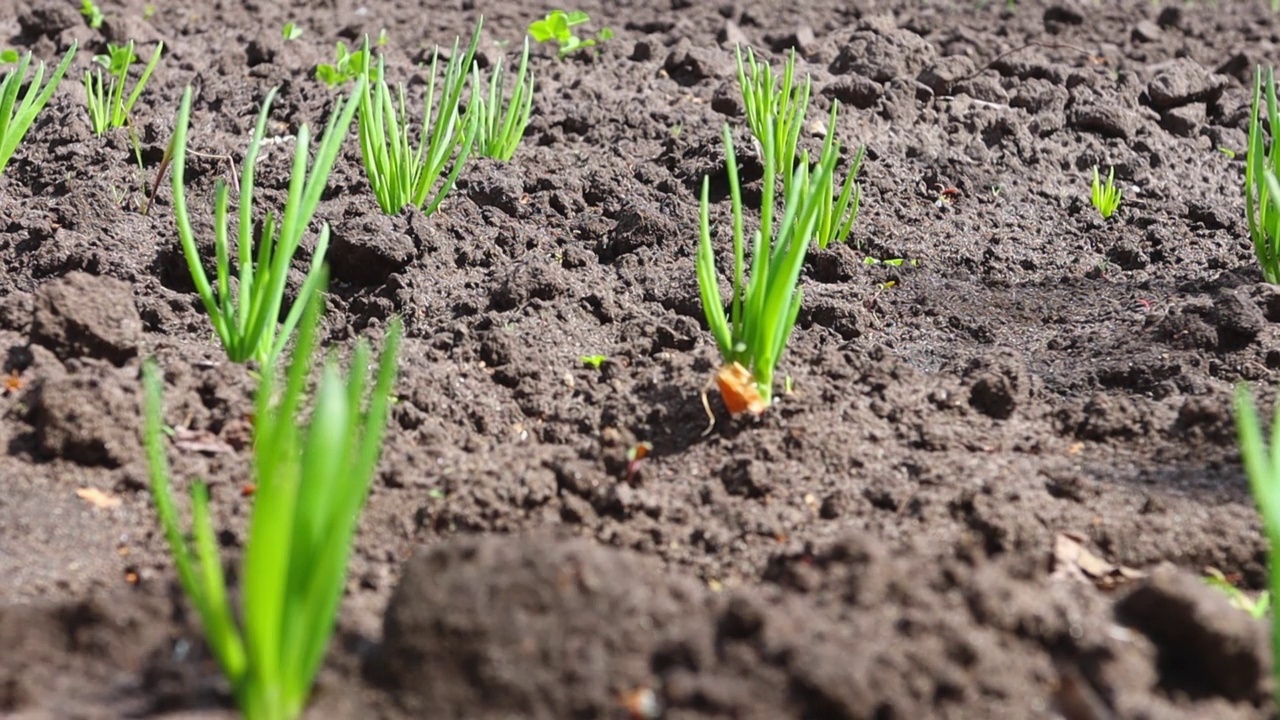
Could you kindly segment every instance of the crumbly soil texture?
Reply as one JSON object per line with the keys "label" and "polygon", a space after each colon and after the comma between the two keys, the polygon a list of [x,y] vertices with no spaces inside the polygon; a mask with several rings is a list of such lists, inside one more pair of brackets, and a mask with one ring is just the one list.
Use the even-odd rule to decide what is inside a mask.
{"label": "crumbly soil texture", "polygon": [[[1280,19],[1264,2],[1094,2],[585,0],[586,35],[610,26],[616,37],[561,61],[545,46],[532,51],[537,87],[532,120],[512,162],[471,161],[437,213],[385,216],[371,197],[353,127],[288,282],[297,291],[323,220],[333,228],[324,341],[343,359],[361,336],[380,343],[394,315],[407,330],[385,451],[359,528],[338,626],[309,710],[317,718],[1055,718],[1274,718],[1268,628],[1203,580],[1211,567],[1251,597],[1265,586],[1266,544],[1238,459],[1232,393],[1243,382],[1268,409],[1280,359],[1280,291],[1264,283],[1252,255],[1241,190],[1254,67],[1275,61]],[[283,203],[298,128],[321,128],[342,92],[313,79],[336,45],[384,34],[388,76],[420,103],[432,54],[484,19],[478,62],[510,61],[540,7],[507,0],[168,3],[103,0],[104,24],[93,30],[70,0],[0,1],[3,42],[52,63],[75,41],[81,54],[0,179],[0,715],[17,718],[234,717],[234,708],[158,532],[139,435],[141,365],[151,358],[163,369],[168,450],[181,498],[197,477],[210,483],[218,539],[234,590],[252,504],[251,425],[257,369],[227,362],[203,313],[178,242],[163,159],[184,87],[195,87],[186,189],[201,247],[211,257],[214,182],[235,179],[263,98],[278,87],[258,168],[257,221]],[[842,168],[863,145],[862,208],[850,242],[811,253],[802,271],[803,307],[779,371],[778,402],[759,418],[729,417],[713,388],[711,429],[702,396],[720,362],[702,316],[694,267],[701,185],[707,177],[718,262],[732,263],[723,126],[733,129],[747,206],[759,203],[762,169],[745,127],[732,50],[741,42],[778,64],[793,47],[813,89],[803,147],[834,131],[845,146]],[[80,81],[94,54],[130,40],[165,53],[126,130],[93,136]],[[1114,169],[1124,201],[1105,222],[1088,202],[1093,168]],[[286,21],[304,33],[284,41]]]}

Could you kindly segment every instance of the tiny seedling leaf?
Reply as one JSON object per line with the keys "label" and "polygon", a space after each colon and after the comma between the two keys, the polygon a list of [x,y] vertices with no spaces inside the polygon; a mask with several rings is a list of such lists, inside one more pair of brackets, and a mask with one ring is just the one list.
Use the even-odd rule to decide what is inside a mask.
{"label": "tiny seedling leaf", "polygon": [[104,21],[104,16],[98,5],[92,0],[82,0],[80,12],[86,19],[90,28],[95,29],[99,29],[102,25]]}
{"label": "tiny seedling leaf", "polygon": [[545,17],[530,24],[528,34],[538,43],[553,42],[558,46],[557,55],[560,60],[573,53],[596,45],[614,37],[613,30],[604,27],[594,38],[583,39],[574,34],[572,28],[589,21],[589,16],[583,11],[568,11],[556,10],[548,13]]}

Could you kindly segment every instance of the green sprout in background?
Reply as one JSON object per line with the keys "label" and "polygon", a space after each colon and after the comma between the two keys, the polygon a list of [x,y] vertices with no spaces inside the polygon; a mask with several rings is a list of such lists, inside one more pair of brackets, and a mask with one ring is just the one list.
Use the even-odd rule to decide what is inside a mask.
{"label": "green sprout in background", "polygon": [[730,313],[727,318],[721,298],[710,226],[709,178],[704,178],[701,197],[700,240],[696,261],[698,284],[706,318],[726,367],[749,375],[764,409],[772,402],[774,369],[789,339],[802,303],[802,292],[797,288],[801,268],[817,227],[822,204],[821,193],[834,170],[835,156],[831,154],[815,167],[811,178],[807,162],[797,166],[793,184],[785,188],[783,217],[774,232],[775,143],[772,124],[765,123],[762,161],[765,168],[760,209],[760,229],[753,236],[749,279],[744,281],[745,247],[741,191],[731,133],[727,125],[723,133],[733,217],[733,265]]}
{"label": "green sprout in background", "polygon": [[[398,214],[407,205],[418,207],[427,215],[433,214],[453,186],[476,141],[479,114],[461,113],[460,101],[479,40],[481,26],[478,22],[465,54],[458,54],[459,40],[455,42],[440,85],[439,103],[432,123],[432,110],[436,103],[438,75],[439,47],[434,51],[429,71],[430,78],[416,130],[407,110],[403,85],[394,95],[385,80],[382,56],[377,59],[377,74],[368,74],[359,96],[359,138],[366,174],[381,209],[388,215]],[[367,38],[363,52],[369,53]]]}
{"label": "green sprout in background", "polygon": [[81,0],[81,7],[80,12],[86,19],[88,24],[91,29],[100,29],[104,21],[104,16],[98,5],[92,0]]}
{"label": "green sprout in background", "polygon": [[1091,203],[1098,211],[1103,219],[1109,219],[1117,210],[1121,202],[1122,192],[1114,183],[1115,172],[1114,167],[1111,168],[1104,184],[1102,180],[1096,165],[1093,172],[1093,178],[1091,186]]}
{"label": "green sprout in background", "polygon": [[526,38],[509,100],[504,107],[503,100],[506,78],[501,57],[496,63],[488,84],[488,93],[483,92],[484,85],[478,65],[473,65],[472,94],[473,109],[469,107],[468,112],[477,112],[480,118],[477,129],[476,148],[479,155],[505,162],[512,158],[521,140],[530,119],[535,85],[534,77],[528,70],[529,44]]}
{"label": "green sprout in background", "polygon": [[[1258,415],[1248,387],[1242,385],[1237,389],[1235,402],[1236,422],[1243,465],[1255,500],[1259,508],[1269,547],[1269,598],[1280,597],[1280,558],[1276,557],[1280,549],[1280,413],[1273,414],[1269,443],[1263,436]],[[1280,621],[1271,625],[1273,658],[1280,658]],[[1280,680],[1280,663],[1273,670]],[[1277,700],[1280,700],[1280,684],[1276,684]]]}
{"label": "green sprout in background", "polygon": [[607,27],[601,29],[594,38],[579,38],[571,29],[590,21],[587,13],[580,11],[570,11],[556,10],[548,13],[545,17],[530,24],[527,32],[538,43],[554,42],[558,48],[558,58],[562,59],[574,53],[608,41],[614,37],[613,31]]}
{"label": "green sprout in background", "polygon": [[179,525],[162,433],[162,381],[153,363],[144,364],[145,411],[144,439],[157,515],[169,545],[184,592],[195,607],[210,649],[229,681],[238,707],[248,720],[290,720],[301,716],[332,635],[345,583],[346,568],[356,526],[378,463],[387,418],[401,331],[398,319],[391,323],[371,392],[367,393],[370,352],[364,340],[358,344],[345,380],[332,360],[325,363],[308,423],[304,423],[305,390],[311,368],[321,304],[320,294],[311,296],[282,392],[277,390],[274,368],[266,367],[257,393],[254,429],[254,502],[242,563],[238,611],[232,609],[209,508],[209,491],[203,483],[193,484],[190,541]]}
{"label": "green sprout in background", "polygon": [[331,64],[319,64],[316,69],[316,78],[330,87],[337,87],[361,77],[377,78],[380,74],[370,66],[371,55],[367,48],[354,52],[350,52],[345,43],[340,41],[336,44],[335,53],[335,61]]}
{"label": "green sprout in background", "polygon": [[1264,83],[1262,69],[1258,68],[1256,73],[1246,156],[1244,194],[1247,222],[1257,259],[1266,282],[1280,285],[1280,183],[1276,180],[1277,166],[1280,160],[1280,119],[1277,104],[1273,69],[1268,69],[1265,83],[1266,111],[1272,143],[1269,152],[1264,144],[1261,114]]}
{"label": "green sprout in background", "polygon": [[[808,164],[808,157],[798,157],[798,150],[811,92],[811,78],[806,74],[802,83],[797,79],[795,66],[797,55],[793,47],[785,63],[780,77],[775,74],[768,63],[758,59],[752,49],[748,48],[746,59],[740,46],[736,49],[737,75],[748,125],[758,145],[762,144],[766,130],[771,131],[777,145],[774,161],[774,171],[782,176],[784,192],[790,187],[798,163]],[[824,200],[820,206],[819,222],[814,239],[819,249],[826,249],[832,241],[844,243],[851,233],[861,202],[861,188],[856,181],[866,148],[859,148],[850,164],[844,182],[837,188],[835,174],[825,179],[822,187],[812,190]],[[833,102],[828,121],[826,137],[818,158],[818,165],[837,160],[842,148],[836,137],[839,103]]]}
{"label": "green sprout in background", "polygon": [[291,41],[299,39],[303,34],[303,29],[291,21],[284,24],[282,31],[282,38],[286,41]]}
{"label": "green sprout in background", "polygon": [[[807,74],[802,84],[797,82],[795,76],[796,52],[793,48],[785,64],[781,78],[776,76],[767,62],[757,60],[753,50],[748,48],[745,62],[740,47],[736,47],[738,81],[742,96],[748,125],[758,143],[763,143],[766,127],[770,125],[777,147],[774,157],[774,171],[781,175],[785,187],[789,184],[796,165],[799,140],[803,127],[811,91],[811,80]],[[829,134],[834,132],[834,123],[829,130]]]}
{"label": "green sprout in background", "polygon": [[5,65],[17,63],[21,59],[21,54],[16,49],[8,48],[9,49],[0,50],[0,64]]}
{"label": "green sprout in background", "polygon": [[124,94],[129,69],[138,59],[134,52],[133,40],[122,46],[108,43],[108,54],[94,56],[94,62],[105,68],[109,83],[104,81],[103,70],[86,71],[84,79],[89,114],[94,133],[100,136],[110,129],[122,127],[129,121],[130,112],[140,96],[159,61],[164,47],[163,42],[158,44],[138,80],[133,90],[126,98]]}
{"label": "green sprout in background", "polygon": [[598,371],[607,361],[607,356],[602,354],[595,354],[580,356],[579,361],[585,366]]}
{"label": "green sprout in background", "polygon": [[321,269],[329,238],[328,224],[322,224],[310,268],[282,326],[279,322],[289,269],[317,207],[332,168],[357,107],[363,83],[362,79],[342,109],[332,111],[309,174],[307,167],[310,133],[305,123],[296,133],[292,172],[284,212],[278,221],[270,212],[265,218],[255,258],[253,204],[255,167],[275,89],[265,98],[243,165],[239,187],[237,251],[238,281],[233,291],[228,234],[228,187],[221,179],[215,184],[215,215],[216,289],[208,280],[193,233],[185,199],[185,160],[192,91],[189,86],[183,95],[171,147],[173,167],[172,186],[175,217],[186,261],[198,293],[231,362],[254,361],[266,367],[279,355],[313,294],[319,291]]}
{"label": "green sprout in background", "polygon": [[[30,79],[26,78],[32,59],[30,52],[23,55],[15,68],[11,69],[0,83],[0,172],[1,174],[36,117],[50,99],[71,64],[77,49],[77,45],[74,41],[61,61],[43,85],[45,66],[43,62],[37,63]],[[23,85],[27,85],[25,93],[20,93]]]}
{"label": "green sprout in background", "polygon": [[[828,177],[822,186],[815,189],[820,205],[818,226],[815,231],[815,242],[819,249],[826,249],[832,241],[843,243],[848,239],[860,208],[862,191],[856,180],[866,149],[860,146],[850,164],[843,184],[837,193],[834,174]],[[818,161],[820,165],[830,162],[833,166],[841,150],[840,143],[834,138],[839,105],[838,101],[833,101],[827,133]]]}

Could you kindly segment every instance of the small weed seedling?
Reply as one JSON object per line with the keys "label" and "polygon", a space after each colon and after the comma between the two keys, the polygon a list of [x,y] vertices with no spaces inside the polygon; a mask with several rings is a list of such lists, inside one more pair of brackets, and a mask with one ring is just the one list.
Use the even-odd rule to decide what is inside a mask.
{"label": "small weed seedling", "polygon": [[[359,96],[359,138],[366,173],[380,207],[386,214],[395,215],[410,203],[428,215],[435,211],[453,186],[475,143],[480,115],[460,112],[460,101],[479,40],[481,25],[477,25],[465,54],[458,54],[459,40],[455,41],[440,87],[439,103],[432,123],[431,112],[436,103],[439,47],[433,54],[428,85],[420,118],[413,124],[407,111],[403,86],[393,95],[383,76],[383,58],[378,58],[376,75],[366,70],[366,79]],[[451,163],[452,167],[446,176],[445,170]],[[366,38],[364,53],[369,53]]]}
{"label": "small weed seedling", "polygon": [[104,16],[98,5],[92,0],[81,0],[81,6],[80,13],[85,17],[88,24],[91,29],[100,29],[104,21]]}
{"label": "small weed seedling", "polygon": [[208,280],[194,236],[185,199],[185,162],[192,89],[188,87],[182,98],[171,147],[173,168],[172,187],[175,218],[186,262],[200,298],[231,361],[244,362],[251,360],[268,367],[284,348],[311,296],[318,291],[321,270],[329,239],[328,224],[322,224],[310,268],[283,325],[279,324],[290,266],[314,214],[336,158],[357,107],[363,83],[361,78],[353,95],[331,114],[309,174],[307,167],[310,133],[305,123],[298,129],[287,199],[279,221],[269,212],[265,218],[255,257],[253,203],[255,167],[275,89],[265,98],[243,165],[239,184],[237,249],[238,283],[232,288],[228,220],[228,186],[220,179],[215,186],[215,217],[216,289]]}
{"label": "small weed seedling", "polygon": [[129,69],[138,59],[134,52],[134,41],[124,45],[108,44],[108,54],[95,56],[93,61],[105,68],[109,82],[104,81],[103,70],[86,71],[84,81],[91,124],[96,135],[101,136],[110,129],[124,127],[129,120],[129,114],[140,96],[159,61],[164,47],[162,42],[158,44],[133,89],[126,99],[124,93]]}
{"label": "small weed seedling", "polygon": [[[66,54],[50,76],[47,83],[42,85],[45,69],[44,62],[37,63],[31,78],[27,79],[27,71],[31,64],[32,57],[30,53],[25,54],[0,82],[0,174],[4,169],[34,120],[53,94],[71,63],[78,46],[73,42]],[[20,93],[23,85],[27,85],[25,93]]]}
{"label": "small weed seedling", "polygon": [[[772,403],[774,369],[788,341],[801,306],[802,293],[797,287],[801,268],[820,218],[820,193],[813,190],[825,187],[834,169],[834,154],[817,165],[811,178],[807,163],[798,164],[793,184],[785,188],[783,216],[775,232],[774,224],[775,146],[772,124],[765,124],[762,161],[765,169],[760,210],[760,230],[754,234],[749,280],[744,280],[745,250],[741,190],[730,128],[724,128],[724,143],[733,217],[733,259],[732,292],[728,318],[721,298],[710,228],[709,178],[704,178],[701,197],[700,240],[696,262],[698,283],[706,320],[725,363],[713,378],[730,413],[761,414]],[[708,415],[715,421],[707,404]]]}
{"label": "small weed seedling", "polygon": [[1258,68],[1256,74],[1246,159],[1244,192],[1247,221],[1256,256],[1266,281],[1272,284],[1280,284],[1280,184],[1276,178],[1280,156],[1280,116],[1278,112],[1273,69],[1267,71],[1265,86],[1266,113],[1272,142],[1269,151],[1264,145],[1261,113],[1264,83],[1262,69]]}
{"label": "small weed seedling", "polygon": [[600,370],[607,360],[607,356],[600,354],[593,355],[586,355],[580,356],[579,361],[585,366],[595,370]]}
{"label": "small weed seedling", "polygon": [[[1258,415],[1248,388],[1242,385],[1237,390],[1235,404],[1236,422],[1243,465],[1255,500],[1259,508],[1269,547],[1269,597],[1280,597],[1280,506],[1280,413],[1273,413],[1269,443],[1263,436]],[[1274,622],[1271,629],[1273,658],[1280,658],[1280,622]],[[1273,670],[1280,680],[1280,663]],[[1277,699],[1280,700],[1280,685],[1277,685]]]}
{"label": "small weed seedling", "polygon": [[587,49],[612,39],[615,33],[608,27],[601,29],[594,38],[579,38],[571,28],[587,23],[590,19],[586,12],[578,11],[568,11],[556,10],[548,13],[545,17],[530,24],[527,32],[538,43],[554,42],[558,48],[558,58],[562,59],[578,51]]}
{"label": "small weed seedling", "polygon": [[1122,194],[1121,190],[1114,183],[1115,170],[1113,166],[1110,170],[1105,183],[1102,181],[1097,167],[1094,167],[1091,189],[1091,203],[1099,212],[1103,219],[1108,219],[1113,215],[1120,205]]}
{"label": "small weed seedling", "polygon": [[370,60],[371,56],[367,48],[354,52],[350,52],[345,43],[340,41],[336,44],[334,64],[319,64],[316,69],[316,78],[330,87],[337,87],[363,76],[367,77],[376,78],[380,76],[378,71],[370,66]]}
{"label": "small weed seedling", "polygon": [[1221,571],[1215,568],[1207,568],[1204,580],[1210,586],[1224,593],[1229,599],[1232,605],[1244,611],[1254,618],[1259,620],[1266,617],[1270,609],[1270,592],[1264,591],[1255,599],[1251,598],[1244,592],[1231,583]]}
{"label": "small weed seedling", "polygon": [[629,447],[626,453],[626,459],[627,461],[624,480],[628,485],[635,485],[643,461],[649,456],[653,449],[653,445],[645,440]]}
{"label": "small weed seedling", "polygon": [[21,59],[21,54],[15,49],[10,48],[8,49],[0,50],[0,65],[7,65],[16,63]]}
{"label": "small weed seedling", "polygon": [[483,92],[484,86],[478,65],[473,65],[472,94],[473,107],[468,109],[468,113],[475,112],[479,115],[476,143],[477,153],[482,156],[505,162],[512,158],[522,138],[530,118],[535,84],[533,75],[528,72],[529,42],[526,38],[509,100],[504,107],[503,100],[506,78],[501,57],[496,63],[488,84],[487,94]]}
{"label": "small weed seedling", "polygon": [[293,41],[299,39],[303,34],[303,29],[291,21],[284,24],[282,31],[282,37],[284,41]]}
{"label": "small weed seedling", "polygon": [[894,267],[901,267],[905,265],[912,267],[918,267],[918,260],[914,259],[908,260],[904,258],[895,258],[881,259],[870,256],[865,256],[862,261],[864,265],[882,265]]}
{"label": "small weed seedling", "polygon": [[145,410],[144,441],[150,468],[150,482],[157,515],[173,556],[180,583],[199,616],[208,645],[230,683],[237,705],[247,720],[291,720],[301,715],[332,635],[345,584],[346,568],[355,530],[379,458],[396,369],[400,323],[392,321],[371,391],[367,393],[370,351],[362,340],[357,347],[346,379],[332,361],[324,364],[308,425],[303,421],[304,392],[312,364],[320,296],[311,297],[283,388],[277,388],[274,368],[265,368],[257,395],[254,427],[253,506],[240,574],[240,608],[233,611],[209,508],[209,491],[203,483],[193,484],[190,541],[179,524],[163,440],[161,380],[153,363],[144,365]]}

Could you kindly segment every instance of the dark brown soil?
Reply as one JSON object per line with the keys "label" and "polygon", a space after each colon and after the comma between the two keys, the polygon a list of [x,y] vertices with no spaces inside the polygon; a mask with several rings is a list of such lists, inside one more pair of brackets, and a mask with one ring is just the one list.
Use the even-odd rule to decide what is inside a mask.
{"label": "dark brown soil", "polygon": [[[328,342],[342,349],[401,314],[408,330],[394,414],[378,479],[361,525],[339,628],[313,703],[315,717],[588,718],[1272,718],[1268,631],[1198,579],[1212,565],[1251,591],[1265,585],[1265,543],[1237,458],[1230,400],[1236,382],[1251,381],[1267,404],[1280,360],[1280,291],[1264,284],[1251,256],[1240,191],[1252,68],[1276,58],[1280,21],[1262,0],[1214,3],[831,2],[586,1],[577,5],[618,37],[564,63],[539,50],[535,117],[513,163],[475,162],[437,215],[382,216],[367,190],[355,141],[348,142],[318,214],[334,226]],[[161,362],[177,476],[210,480],[228,563],[243,546],[253,374],[224,360],[185,273],[166,187],[143,215],[184,85],[197,84],[188,192],[207,243],[213,181],[240,160],[262,97],[280,85],[271,134],[323,121],[336,93],[311,79],[336,42],[388,30],[387,64],[399,79],[484,14],[483,63],[518,43],[535,10],[515,1],[154,4],[102,2],[107,24],[91,31],[68,0],[0,1],[4,42],[51,60],[78,39],[83,53],[0,181],[0,346],[7,383],[0,408],[0,714],[14,718],[231,717],[231,703],[180,592],[151,508],[138,432],[141,360]],[[795,389],[757,422],[720,418],[709,436],[699,394],[718,361],[701,316],[693,265],[700,180],[712,175],[718,220],[727,218],[720,126],[734,124],[745,177],[759,184],[732,78],[735,40],[777,55],[797,44],[815,84],[814,118],[841,100],[840,138],[868,146],[855,242],[813,255],[802,280],[807,300],[781,370]],[[100,140],[91,134],[78,79],[104,43],[132,39],[167,52],[135,113],[143,168],[123,132]],[[1126,195],[1117,217],[1103,223],[1087,202],[1093,166],[1113,167]],[[258,172],[264,203],[281,200],[291,149],[269,148]],[[625,452],[641,440],[654,451],[628,483]],[[286,20],[306,30],[296,43],[279,39]],[[606,354],[598,371],[578,358]],[[863,259],[909,259],[897,268]]]}

